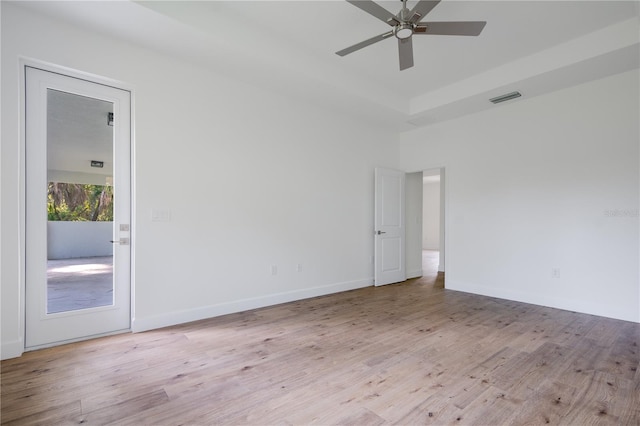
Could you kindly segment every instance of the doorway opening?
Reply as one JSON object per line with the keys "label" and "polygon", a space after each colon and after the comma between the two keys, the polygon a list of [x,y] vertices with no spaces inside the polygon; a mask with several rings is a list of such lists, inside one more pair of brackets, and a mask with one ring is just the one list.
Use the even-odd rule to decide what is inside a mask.
{"label": "doorway opening", "polygon": [[422,274],[421,281],[432,285],[436,288],[444,288],[444,275],[438,272],[439,258],[439,251],[435,250],[422,250]]}
{"label": "doorway opening", "polygon": [[444,210],[445,205],[444,200],[444,168],[436,168],[423,171],[422,242],[422,264],[424,276],[433,275],[439,284],[444,285],[445,260],[444,251],[444,217],[445,219]]}

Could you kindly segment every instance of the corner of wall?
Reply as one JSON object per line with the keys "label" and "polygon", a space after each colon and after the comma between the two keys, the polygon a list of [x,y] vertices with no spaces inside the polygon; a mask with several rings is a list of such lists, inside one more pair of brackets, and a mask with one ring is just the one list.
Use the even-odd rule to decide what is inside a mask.
{"label": "corner of wall", "polygon": [[618,306],[613,306],[609,304],[596,303],[589,301],[571,300],[564,298],[550,297],[543,294],[533,295],[515,290],[509,289],[490,287],[474,283],[455,280],[447,280],[447,290],[459,291],[478,295],[547,307],[593,315],[625,321],[640,323],[635,313],[627,311],[621,311]]}
{"label": "corner of wall", "polygon": [[199,307],[191,309],[169,312],[144,318],[133,318],[131,329],[134,333],[201,320],[234,313],[242,312],[275,305],[357,289],[372,286],[373,278],[338,283],[301,290],[277,293],[260,297],[250,298],[224,303]]}

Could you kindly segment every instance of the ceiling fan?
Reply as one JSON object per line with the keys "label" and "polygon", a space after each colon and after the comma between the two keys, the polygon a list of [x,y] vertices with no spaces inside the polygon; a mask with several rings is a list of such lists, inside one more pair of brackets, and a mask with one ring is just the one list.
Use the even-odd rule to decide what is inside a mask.
{"label": "ceiling fan", "polygon": [[486,21],[424,22],[420,22],[441,0],[420,0],[410,11],[406,6],[406,0],[402,0],[402,9],[395,15],[371,0],[345,0],[350,3],[384,22],[393,28],[389,31],[361,42],[337,52],[338,56],[344,56],[394,35],[398,40],[400,71],[414,66],[412,40],[412,35],[447,35],[478,36],[486,25]]}

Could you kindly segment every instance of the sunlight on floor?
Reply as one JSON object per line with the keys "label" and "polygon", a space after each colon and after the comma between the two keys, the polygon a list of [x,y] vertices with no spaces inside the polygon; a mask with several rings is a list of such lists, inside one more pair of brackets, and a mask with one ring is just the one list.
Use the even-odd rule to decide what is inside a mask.
{"label": "sunlight on floor", "polygon": [[106,306],[113,304],[113,256],[104,257],[79,258],[71,259],[49,260],[47,272],[47,314]]}

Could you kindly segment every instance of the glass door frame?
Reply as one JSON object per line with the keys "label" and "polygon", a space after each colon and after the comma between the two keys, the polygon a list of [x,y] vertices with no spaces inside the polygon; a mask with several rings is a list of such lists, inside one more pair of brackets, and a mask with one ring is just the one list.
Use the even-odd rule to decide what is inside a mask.
{"label": "glass door frame", "polygon": [[[34,214],[29,208],[35,203],[30,188],[33,178],[31,174],[37,166],[33,162],[33,137],[42,138],[47,129],[42,122],[43,111],[38,110],[37,126],[33,127],[35,118],[28,116],[33,113],[34,95],[29,87],[27,73],[44,73],[53,79],[55,83],[38,81],[38,94],[41,103],[43,90],[49,88],[110,101],[114,103],[114,112],[119,119],[114,128],[117,140],[114,159],[119,158],[114,168],[114,185],[119,188],[121,201],[116,201],[123,209],[114,220],[114,241],[124,237],[119,231],[121,223],[130,225],[126,237],[132,243],[134,234],[132,192],[132,134],[131,115],[132,95],[130,90],[109,80],[31,61],[21,61],[23,90],[24,114],[22,118],[23,138],[23,176],[21,195],[25,197],[21,201],[24,213],[21,234],[23,254],[21,267],[24,273],[21,282],[21,294],[23,299],[25,351],[109,334],[130,331],[133,314],[132,303],[132,246],[119,244],[114,247],[114,254],[120,251],[117,281],[126,282],[126,286],[117,289],[115,305],[46,315],[46,291],[37,296],[39,300],[34,300],[33,290],[44,269],[33,256],[32,249],[37,246],[38,240],[32,237],[38,232],[42,233],[42,228],[33,230]],[[46,207],[35,216],[43,218],[46,228]],[[38,322],[44,325],[44,331],[35,331]],[[110,314],[116,312],[118,320],[109,319]],[[36,257],[42,260],[42,246]],[[44,258],[46,263],[46,246]]]}

